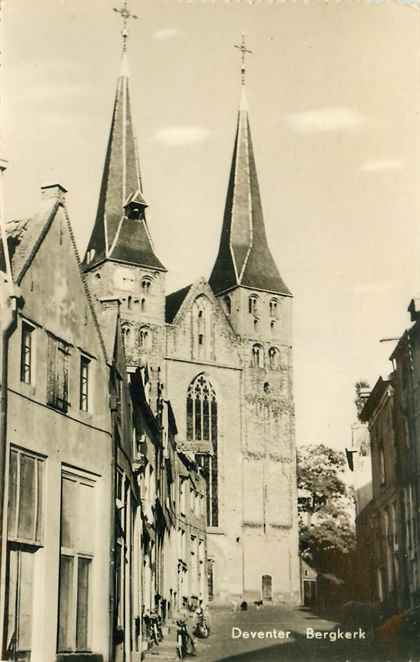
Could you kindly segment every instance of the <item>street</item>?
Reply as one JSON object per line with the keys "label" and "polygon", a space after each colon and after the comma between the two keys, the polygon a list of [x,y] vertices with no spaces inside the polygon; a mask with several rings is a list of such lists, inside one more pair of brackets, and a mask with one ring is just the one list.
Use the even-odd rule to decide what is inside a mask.
{"label": "street", "polygon": [[[209,640],[197,640],[197,656],[201,662],[226,662],[230,660],[237,662],[284,661],[294,660],[307,662],[329,660],[336,662],[420,662],[420,653],[407,646],[403,647],[389,642],[377,643],[370,641],[367,632],[365,637],[357,628],[348,635],[351,639],[345,639],[343,629],[337,641],[338,624],[332,621],[323,619],[309,611],[278,606],[263,606],[260,610],[252,606],[245,612],[214,608],[210,611],[211,633]],[[309,628],[318,633],[318,638],[307,638],[307,632]],[[309,637],[314,634],[309,630]]]}

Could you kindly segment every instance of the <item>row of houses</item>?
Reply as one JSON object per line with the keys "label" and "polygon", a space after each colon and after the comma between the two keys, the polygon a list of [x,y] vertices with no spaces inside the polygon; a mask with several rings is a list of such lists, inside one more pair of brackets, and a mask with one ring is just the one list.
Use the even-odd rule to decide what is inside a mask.
{"label": "row of houses", "polygon": [[399,339],[390,357],[393,369],[386,378],[380,377],[370,392],[365,393],[359,415],[359,424],[353,427],[354,468],[356,476],[356,494],[357,508],[356,525],[358,548],[358,568],[355,574],[358,579],[358,593],[367,600],[378,601],[390,612],[399,611],[420,604],[420,529],[419,525],[420,495],[420,300],[412,299],[409,309],[412,324]]}
{"label": "row of houses", "polygon": [[207,601],[206,478],[191,451],[177,449],[177,427],[170,401],[165,397],[165,385],[158,375],[157,388],[151,389],[147,362],[128,371],[121,329],[118,298],[93,301],[83,274],[61,185],[43,186],[40,210],[33,217],[7,224],[7,241],[3,243],[0,279],[1,311],[0,476],[1,530],[0,567],[0,631],[2,659],[37,662],[139,660],[147,644],[149,615],[156,610],[163,620],[174,616],[181,607]]}

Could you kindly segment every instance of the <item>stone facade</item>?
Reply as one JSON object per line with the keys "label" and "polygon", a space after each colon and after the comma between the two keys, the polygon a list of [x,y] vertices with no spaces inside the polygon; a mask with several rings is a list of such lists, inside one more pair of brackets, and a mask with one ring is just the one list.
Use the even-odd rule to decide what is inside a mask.
{"label": "stone facade", "polygon": [[[152,409],[160,392],[171,401],[178,427],[177,447],[195,457],[207,477],[207,497],[209,580],[212,596],[216,601],[225,602],[236,599],[299,602],[299,586],[293,384],[292,295],[281,278],[270,251],[266,237],[248,118],[243,89],[219,253],[209,282],[203,279],[167,296],[165,285],[165,269],[155,254],[147,221],[147,211],[138,170],[130,170],[131,134],[123,136],[115,118],[122,107],[132,127],[129,103],[119,96],[129,87],[125,69],[119,80],[98,213],[83,266],[89,288],[99,305],[112,296],[120,300],[122,328],[128,364],[133,370],[140,367],[148,371]],[[121,186],[129,202],[118,213],[114,191]],[[128,181],[122,183],[118,165],[121,155]],[[132,237],[130,248],[118,239],[120,232]],[[111,245],[107,246],[107,236],[115,237]]]}

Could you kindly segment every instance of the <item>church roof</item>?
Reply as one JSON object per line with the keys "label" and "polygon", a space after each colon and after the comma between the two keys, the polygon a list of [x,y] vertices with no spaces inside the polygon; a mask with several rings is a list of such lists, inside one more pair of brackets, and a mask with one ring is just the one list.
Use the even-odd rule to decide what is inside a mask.
{"label": "church roof", "polygon": [[172,323],[176,315],[182,304],[189,292],[193,284],[189,284],[189,285],[174,292],[166,296],[165,318],[167,323]]}
{"label": "church roof", "polygon": [[235,140],[218,255],[210,277],[210,285],[216,294],[240,285],[246,287],[288,295],[292,295],[281,277],[268,245],[262,207],[244,87],[242,86],[241,101],[238,114]]}
{"label": "church roof", "polygon": [[129,77],[125,51],[123,54],[121,70],[118,79],[110,131],[106,153],[95,223],[88,245],[84,265],[84,269],[89,269],[105,259],[114,260],[165,271],[165,267],[156,255],[153,246],[145,215],[141,213],[140,218],[129,218],[125,208],[127,204],[135,202],[144,210],[147,206],[143,193],[141,174],[132,118],[129,85]]}

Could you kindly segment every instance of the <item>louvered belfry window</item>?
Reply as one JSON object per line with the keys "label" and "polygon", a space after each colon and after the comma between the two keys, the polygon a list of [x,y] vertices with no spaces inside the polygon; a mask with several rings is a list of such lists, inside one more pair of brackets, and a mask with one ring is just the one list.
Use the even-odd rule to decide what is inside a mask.
{"label": "louvered belfry window", "polygon": [[200,374],[190,384],[187,395],[187,440],[198,442],[208,442],[209,449],[196,454],[205,472],[207,483],[207,520],[208,526],[218,526],[218,471],[217,448],[218,424],[218,410],[215,390],[206,375]]}
{"label": "louvered belfry window", "polygon": [[69,371],[70,347],[66,342],[51,335],[48,335],[48,364],[47,368],[48,372],[47,380],[48,388],[47,400],[49,405],[66,413],[69,406]]}

